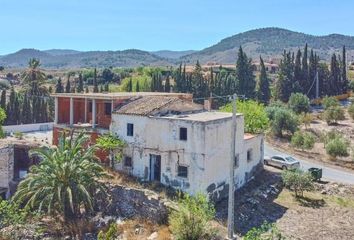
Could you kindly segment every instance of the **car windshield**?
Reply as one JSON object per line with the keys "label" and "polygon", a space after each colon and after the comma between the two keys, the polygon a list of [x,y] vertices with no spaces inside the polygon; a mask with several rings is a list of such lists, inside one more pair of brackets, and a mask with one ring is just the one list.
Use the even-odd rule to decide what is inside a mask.
{"label": "car windshield", "polygon": [[289,157],[284,158],[287,160],[285,161],[292,162],[296,161],[294,158],[289,156]]}

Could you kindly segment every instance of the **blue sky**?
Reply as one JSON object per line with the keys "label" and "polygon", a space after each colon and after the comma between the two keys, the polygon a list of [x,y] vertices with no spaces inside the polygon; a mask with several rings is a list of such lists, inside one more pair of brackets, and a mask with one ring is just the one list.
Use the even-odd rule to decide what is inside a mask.
{"label": "blue sky", "polygon": [[0,0],[0,22],[1,29],[0,54],[6,54],[25,48],[50,49],[54,48],[84,50],[121,50],[131,48],[147,50],[155,50],[168,49],[173,50],[202,49],[218,42],[223,38],[245,31],[257,28],[274,26],[316,35],[323,35],[331,33],[354,35],[353,18],[354,1],[350,0],[265,0],[261,1],[217,0],[134,0],[31,0]]}

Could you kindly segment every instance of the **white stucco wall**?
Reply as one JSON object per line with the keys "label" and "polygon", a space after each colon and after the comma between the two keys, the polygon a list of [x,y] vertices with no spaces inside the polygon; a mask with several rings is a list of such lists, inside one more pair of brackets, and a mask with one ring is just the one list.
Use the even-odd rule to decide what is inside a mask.
{"label": "white stucco wall", "polygon": [[[208,188],[214,191],[221,191],[227,181],[228,177],[229,161],[231,153],[231,133],[232,119],[228,118],[217,120],[204,122],[200,121],[191,121],[183,119],[152,118],[143,116],[116,114],[112,114],[111,132],[118,135],[128,143],[128,147],[124,151],[125,155],[132,157],[133,165],[132,169],[123,167],[123,162],[117,165],[117,168],[129,171],[132,174],[144,180],[149,180],[150,158],[150,154],[161,155],[161,182],[192,194],[199,192],[207,192]],[[261,153],[258,152],[261,137],[256,137],[246,142],[243,139],[244,135],[243,116],[237,116],[236,152],[240,157],[240,166],[235,170],[236,176],[235,182],[239,187],[245,183],[245,173],[250,172],[259,161]],[[177,168],[178,164],[188,167],[188,178],[177,177]],[[187,141],[179,140],[179,131],[180,127],[187,127]],[[127,123],[134,123],[134,137],[127,136]],[[254,161],[247,162],[247,153],[243,151],[250,148],[254,148],[253,153]],[[215,187],[209,187],[215,183]],[[221,185],[218,189],[217,185]]]}
{"label": "white stucco wall", "polygon": [[24,133],[38,131],[45,131],[52,130],[53,128],[53,122],[49,122],[47,123],[43,123],[29,124],[13,125],[3,126],[3,128],[4,132],[9,133],[21,132]]}

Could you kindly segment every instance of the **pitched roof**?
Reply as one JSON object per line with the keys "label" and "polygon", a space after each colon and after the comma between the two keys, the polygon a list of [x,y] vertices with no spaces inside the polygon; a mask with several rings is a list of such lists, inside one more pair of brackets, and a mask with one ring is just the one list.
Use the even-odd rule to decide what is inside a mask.
{"label": "pitched roof", "polygon": [[187,112],[198,111],[203,110],[203,106],[199,104],[196,104],[190,101],[181,99],[177,97],[157,96],[146,96],[130,102],[126,104],[116,111],[114,112],[120,114],[134,115],[138,115],[149,116],[159,114],[165,114],[173,112],[175,114]]}

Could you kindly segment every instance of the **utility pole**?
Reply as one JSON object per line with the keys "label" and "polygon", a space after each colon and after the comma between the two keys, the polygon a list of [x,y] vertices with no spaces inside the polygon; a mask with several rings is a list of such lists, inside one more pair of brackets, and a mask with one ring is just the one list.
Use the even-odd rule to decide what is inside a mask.
{"label": "utility pole", "polygon": [[235,188],[234,181],[235,157],[236,158],[235,154],[236,134],[236,106],[237,96],[235,93],[232,98],[232,107],[233,111],[232,120],[232,129],[231,154],[229,174],[229,185],[228,206],[228,239],[235,239],[234,236],[234,197],[235,191],[234,193]]}

